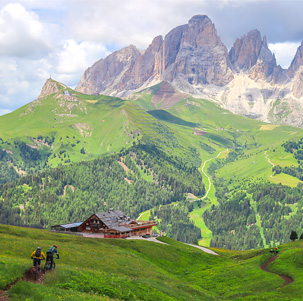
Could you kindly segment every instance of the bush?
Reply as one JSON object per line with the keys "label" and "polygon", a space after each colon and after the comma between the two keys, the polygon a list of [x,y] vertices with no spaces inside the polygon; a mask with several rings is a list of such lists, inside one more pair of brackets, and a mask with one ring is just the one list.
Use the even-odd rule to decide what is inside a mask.
{"label": "bush", "polygon": [[293,241],[299,238],[298,237],[298,236],[296,231],[292,231],[290,237],[291,240]]}

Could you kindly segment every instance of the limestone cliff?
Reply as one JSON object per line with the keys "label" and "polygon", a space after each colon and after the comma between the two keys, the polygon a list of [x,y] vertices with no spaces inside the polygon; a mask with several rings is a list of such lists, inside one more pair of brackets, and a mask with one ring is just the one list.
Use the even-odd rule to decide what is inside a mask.
{"label": "limestone cliff", "polygon": [[[154,39],[145,51],[138,50],[135,46],[131,45],[113,53],[104,59],[99,60],[85,71],[76,89],[81,92],[89,94],[105,94],[114,96],[125,97],[133,93],[157,84],[161,82],[165,82],[159,95],[153,99],[154,104],[158,102],[160,97],[165,97],[168,106],[172,105],[184,98],[185,94],[208,99],[235,113],[269,122],[285,123],[303,127],[303,114],[300,114],[303,100],[303,41],[288,69],[284,69],[278,66],[274,55],[268,47],[266,37],[261,38],[261,33],[256,29],[249,32],[235,41],[229,52],[221,40],[212,21],[205,15],[198,15],[191,18],[187,24],[179,26],[171,30],[165,37],[159,36]],[[174,94],[175,89],[182,94]],[[51,90],[50,86],[46,89]]]}
{"label": "limestone cliff", "polygon": [[228,56],[227,49],[218,36],[214,25],[207,16],[194,16],[186,25],[180,26],[174,29],[166,35],[165,39],[161,36],[156,37],[145,51],[141,53],[132,45],[110,55],[106,58],[100,60],[85,71],[76,89],[78,91],[90,94],[106,94],[119,96],[128,94],[135,91],[157,83],[163,80],[172,81],[177,77],[181,77],[185,81],[191,84],[213,84],[221,86],[227,84],[233,77]]}

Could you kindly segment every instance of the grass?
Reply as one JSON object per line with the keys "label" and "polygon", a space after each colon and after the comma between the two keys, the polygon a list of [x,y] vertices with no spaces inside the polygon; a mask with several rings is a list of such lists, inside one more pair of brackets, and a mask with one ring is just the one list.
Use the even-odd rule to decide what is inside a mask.
{"label": "grass", "polygon": [[212,236],[212,232],[211,230],[207,228],[203,219],[203,215],[205,211],[210,209],[212,203],[208,202],[204,202],[201,208],[197,207],[198,202],[195,202],[193,211],[189,214],[191,219],[197,227],[201,229],[201,234],[202,238],[199,242],[199,245],[207,247],[209,247]]}
{"label": "grass", "polygon": [[215,250],[220,256],[211,255],[195,248],[176,241],[167,237],[158,238],[167,245],[137,240],[109,239],[92,239],[53,233],[41,230],[0,225],[0,234],[1,242],[0,246],[1,284],[2,289],[8,284],[22,275],[25,270],[31,267],[30,253],[39,245],[45,250],[56,241],[59,247],[60,257],[55,271],[46,275],[44,285],[37,284],[20,281],[11,288],[8,293],[12,300],[51,300],[55,299],[74,300],[188,300],[261,300],[278,298],[296,300],[301,298],[301,290],[303,282],[302,268],[303,266],[302,255],[303,240],[292,243],[280,246],[281,253],[279,259],[270,266],[273,271],[291,276],[295,281],[291,284],[285,287],[283,280],[275,274],[267,273],[260,269],[260,265],[268,260],[270,256],[269,250],[234,251],[219,249]]}
{"label": "grass", "polygon": [[275,175],[269,178],[270,181],[276,184],[280,184],[285,185],[292,187],[296,187],[298,183],[303,183],[300,180],[290,175],[282,173]]}
{"label": "grass", "polygon": [[[189,97],[167,110],[156,110],[151,103],[152,95],[159,89],[159,85],[136,94],[129,101],[107,96],[85,95],[69,89],[69,92],[77,98],[77,102],[69,102],[51,95],[41,100],[35,101],[15,111],[0,118],[0,137],[9,141],[20,140],[31,143],[30,137],[37,137],[38,135],[54,137],[53,154],[48,158],[47,165],[53,167],[66,163],[64,158],[57,156],[63,150],[71,162],[76,162],[93,159],[100,156],[116,152],[131,145],[143,136],[149,144],[154,145],[171,155],[180,157],[185,161],[197,167],[207,160],[212,158],[219,152],[227,148],[231,150],[239,150],[240,156],[233,162],[227,164],[216,172],[217,177],[227,180],[230,188],[248,179],[266,179],[275,183],[279,183],[293,187],[301,181],[293,177],[283,174],[273,176],[272,167],[267,158],[265,152],[272,163],[283,167],[292,165],[297,166],[297,162],[292,154],[286,153],[281,145],[291,137],[295,139],[302,136],[302,130],[293,127],[281,125],[272,125],[235,115],[206,100]],[[212,204],[217,205],[213,184],[202,208],[195,206],[191,216],[196,225],[200,227],[203,238],[199,243],[208,246],[211,238],[211,231],[207,229],[203,221],[202,215],[204,211],[209,209]],[[139,168],[140,176],[147,181],[153,181],[153,177]],[[12,148],[14,157],[21,161],[19,150]],[[131,132],[136,129],[140,132],[139,137],[131,138]],[[202,175],[206,189],[209,185],[207,177]],[[225,158],[229,154],[225,151],[220,158]],[[80,152],[81,148],[85,148],[85,155]],[[9,145],[3,144],[3,148],[9,149]],[[58,84],[61,91],[66,88]]]}

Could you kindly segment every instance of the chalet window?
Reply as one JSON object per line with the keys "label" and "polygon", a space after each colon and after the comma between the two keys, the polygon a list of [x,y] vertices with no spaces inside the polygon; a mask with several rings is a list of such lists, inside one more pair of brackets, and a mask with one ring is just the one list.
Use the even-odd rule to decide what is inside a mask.
{"label": "chalet window", "polygon": [[86,229],[87,230],[91,230],[91,228],[87,226]]}

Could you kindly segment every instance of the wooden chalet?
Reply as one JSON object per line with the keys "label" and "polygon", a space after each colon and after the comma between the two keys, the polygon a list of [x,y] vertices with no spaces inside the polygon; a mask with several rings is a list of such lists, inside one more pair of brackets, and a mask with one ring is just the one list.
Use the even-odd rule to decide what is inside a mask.
{"label": "wooden chalet", "polygon": [[133,236],[137,236],[152,233],[152,227],[158,225],[152,221],[144,221],[132,220],[123,213],[123,211],[110,209],[108,212],[95,213],[83,222],[74,223],[51,226],[51,230],[57,231],[72,232],[89,233],[94,234],[98,234],[98,237],[109,238],[123,238]]}

